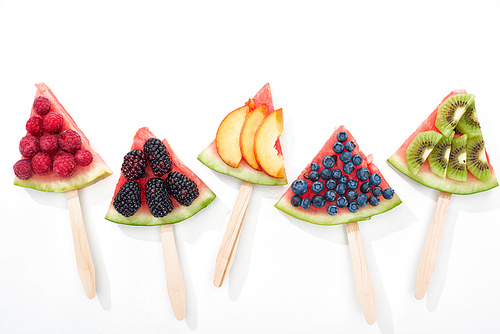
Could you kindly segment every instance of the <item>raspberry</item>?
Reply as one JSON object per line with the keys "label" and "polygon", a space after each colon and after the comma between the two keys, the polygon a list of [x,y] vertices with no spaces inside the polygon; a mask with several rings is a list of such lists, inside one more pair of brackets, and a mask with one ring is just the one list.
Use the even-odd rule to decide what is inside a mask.
{"label": "raspberry", "polygon": [[43,129],[47,132],[52,133],[56,133],[60,132],[63,126],[64,122],[62,115],[55,112],[51,112],[44,118],[43,123]]}
{"label": "raspberry", "polygon": [[76,131],[69,129],[64,131],[59,135],[59,145],[62,150],[73,154],[81,148],[81,137]]}
{"label": "raspberry", "polygon": [[52,160],[49,154],[48,154],[44,152],[38,152],[32,159],[32,168],[35,173],[39,175],[45,175],[51,172],[52,170]]}
{"label": "raspberry", "polygon": [[59,177],[66,178],[71,176],[74,172],[76,168],[76,162],[74,157],[71,153],[61,152],[55,156],[53,163],[53,170]]}
{"label": "raspberry", "polygon": [[173,210],[173,206],[168,192],[164,181],[160,178],[152,178],[148,180],[145,186],[145,192],[147,204],[152,215],[157,218],[160,218],[165,216]]}
{"label": "raspberry", "polygon": [[115,197],[113,201],[113,205],[117,212],[126,217],[129,217],[135,214],[141,205],[141,191],[140,187],[138,183],[134,181],[126,181],[121,187],[119,191]]}
{"label": "raspberry", "polygon": [[16,177],[21,180],[26,180],[30,178],[33,174],[33,170],[32,168],[31,161],[27,159],[21,159],[15,163],[13,167]]}
{"label": "raspberry", "polygon": [[199,196],[199,191],[197,187],[196,183],[186,176],[176,171],[169,174],[165,181],[168,191],[181,205],[188,206]]}
{"label": "raspberry", "polygon": [[146,155],[142,150],[138,149],[134,149],[128,153],[124,158],[122,165],[121,170],[124,176],[128,180],[136,180],[143,176],[145,169],[147,165]]}
{"label": "raspberry", "polygon": [[36,137],[32,135],[27,135],[21,139],[19,146],[19,149],[22,156],[29,159],[33,157],[34,155],[40,151],[40,146],[39,139]]}
{"label": "raspberry", "polygon": [[59,149],[58,139],[58,135],[52,134],[44,134],[40,139],[40,147],[42,151],[47,153],[51,155],[55,154]]}
{"label": "raspberry", "polygon": [[172,170],[172,162],[170,158],[169,152],[167,151],[166,147],[162,141],[156,138],[149,138],[145,143],[143,148],[150,163],[152,169],[155,176],[160,177],[164,175]]}
{"label": "raspberry", "polygon": [[85,149],[79,149],[75,154],[75,159],[77,164],[82,166],[86,166],[92,163],[93,159],[93,156],[91,152]]}
{"label": "raspberry", "polygon": [[43,122],[41,118],[36,116],[33,116],[27,121],[26,126],[26,130],[31,134],[38,137],[42,135],[43,131]]}
{"label": "raspberry", "polygon": [[51,109],[51,103],[47,98],[40,96],[36,98],[35,99],[33,105],[33,110],[36,114],[41,115],[46,115]]}

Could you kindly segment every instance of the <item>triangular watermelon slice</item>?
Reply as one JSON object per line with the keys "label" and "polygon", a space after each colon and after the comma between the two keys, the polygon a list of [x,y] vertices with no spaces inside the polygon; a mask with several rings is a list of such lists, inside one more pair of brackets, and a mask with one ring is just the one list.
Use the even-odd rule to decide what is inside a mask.
{"label": "triangular watermelon slice", "polygon": [[[389,163],[402,173],[416,181],[426,186],[442,191],[454,194],[471,194],[485,191],[498,186],[498,182],[486,151],[484,148],[482,155],[485,162],[489,167],[491,175],[488,179],[484,180],[477,179],[470,171],[467,171],[466,181],[459,181],[452,179],[444,173],[444,175],[439,175],[433,172],[429,163],[429,159],[426,159],[416,173],[412,173],[408,167],[407,158],[407,150],[417,135],[430,131],[437,133],[442,134],[436,125],[436,120],[438,116],[438,109],[447,99],[455,95],[468,93],[465,90],[462,89],[453,91],[445,97],[438,107],[423,121],[413,134],[408,137],[398,150],[388,159]],[[476,130],[468,136],[467,141],[470,143],[481,137],[481,131],[477,127]],[[451,135],[456,139],[464,135],[456,131],[457,133]],[[475,108],[475,104],[471,104],[471,108]],[[457,129],[461,128],[459,122]]]}
{"label": "triangular watermelon slice", "polygon": [[[334,225],[370,219],[371,216],[385,212],[395,207],[401,203],[400,199],[390,186],[374,163],[371,155],[367,156],[362,152],[353,136],[344,126],[340,126],[334,132],[311,162],[307,166],[275,205],[280,210],[296,218],[312,223],[322,225]],[[338,141],[343,145],[337,145]],[[317,201],[315,206],[315,195]]]}
{"label": "triangular watermelon slice", "polygon": [[[22,180],[16,177],[13,184],[20,186],[48,192],[65,192],[76,189],[79,189],[94,183],[110,175],[112,172],[98,153],[93,150],[88,139],[85,135],[79,128],[73,119],[61,104],[46,84],[40,83],[36,85],[37,90],[35,98],[44,97],[50,101],[51,105],[51,111],[62,115],[63,121],[63,125],[61,132],[70,129],[75,131],[81,136],[81,148],[87,150],[92,153],[93,158],[92,162],[86,166],[77,165],[73,174],[69,177],[64,178],[57,176],[52,170],[49,174],[43,175],[33,174],[28,180]],[[31,110],[30,117],[37,116],[35,112]],[[56,151],[52,156],[58,155]],[[39,118],[44,118],[44,115]]]}
{"label": "triangular watermelon slice", "polygon": [[[267,174],[264,171],[255,169],[243,158],[237,168],[230,166],[223,161],[219,155],[216,144],[216,140],[213,140],[208,147],[199,154],[198,159],[208,167],[218,172],[232,176],[251,183],[265,185],[282,185],[287,184],[286,174],[281,178],[274,177]],[[252,100],[254,104],[251,108],[255,109],[262,105],[267,106],[267,115],[272,114],[275,110],[273,104],[271,92],[269,84],[266,84],[254,97]],[[275,144],[275,148],[279,155],[282,155],[280,140],[278,139]]]}
{"label": "triangular watermelon slice", "polygon": [[[105,218],[110,221],[117,223],[130,225],[149,226],[178,223],[192,216],[212,202],[216,196],[201,179],[194,173],[179,159],[165,139],[162,141],[170,155],[172,163],[172,170],[167,174],[161,177],[164,181],[170,173],[178,172],[193,180],[198,189],[199,195],[189,206],[182,205],[172,197],[173,210],[164,217],[157,218],[152,215],[146,202],[145,185],[151,178],[155,178],[154,174],[149,163],[145,169],[144,176],[140,178],[136,181],[141,189],[141,205],[137,212],[130,217],[126,217],[119,213],[112,204],[120,189],[127,181],[122,172],[120,176],[109,208]],[[137,149],[143,150],[145,142],[150,138],[157,138],[145,127],[138,130],[133,139],[131,151]]]}

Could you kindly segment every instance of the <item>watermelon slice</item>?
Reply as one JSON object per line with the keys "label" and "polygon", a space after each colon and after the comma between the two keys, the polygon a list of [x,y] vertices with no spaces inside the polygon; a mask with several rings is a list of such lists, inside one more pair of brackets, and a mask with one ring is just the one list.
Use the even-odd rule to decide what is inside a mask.
{"label": "watermelon slice", "polygon": [[[93,156],[92,164],[85,166],[77,166],[74,173],[70,177],[64,178],[57,176],[52,170],[49,174],[43,175],[33,174],[28,180],[21,180],[15,176],[14,185],[20,186],[48,192],[65,192],[85,187],[94,183],[112,174],[112,172],[101,157],[92,148],[89,141],[83,132],[79,128],[73,119],[57,99],[47,85],[43,83],[36,84],[37,91],[35,98],[41,96],[47,98],[52,104],[52,111],[61,114],[64,121],[62,131],[69,129],[76,131],[81,136],[81,148],[90,151]],[[32,110],[30,116],[36,116],[35,112]]]}
{"label": "watermelon slice", "polygon": [[[222,160],[218,153],[215,138],[207,148],[200,153],[198,157],[199,160],[208,167],[218,172],[235,177],[244,181],[256,184],[267,185],[282,185],[287,184],[286,174],[283,178],[272,177],[261,170],[255,169],[249,165],[245,159],[242,159],[238,167],[231,167]],[[252,108],[257,108],[264,104],[267,108],[267,116],[273,113],[274,109],[270,87],[267,83],[254,97],[252,100]],[[279,155],[283,155],[279,138],[275,144],[275,148]]]}
{"label": "watermelon slice", "polygon": [[[122,172],[119,179],[109,208],[105,218],[110,221],[117,223],[129,225],[150,226],[176,223],[184,220],[192,216],[212,202],[216,196],[198,176],[191,171],[177,156],[164,138],[163,143],[166,147],[172,161],[173,165],[171,172],[179,172],[186,176],[196,183],[200,195],[188,206],[182,205],[172,198],[173,210],[165,216],[160,218],[156,218],[151,214],[146,201],[146,197],[144,192],[145,186],[148,180],[154,176],[149,162],[145,170],[144,177],[137,180],[141,189],[141,206],[137,212],[130,217],[126,217],[116,211],[113,205],[113,201],[123,184],[127,181]],[[150,138],[157,138],[145,127],[138,130],[134,137],[131,150],[138,149],[142,150],[146,141]],[[167,176],[167,174],[162,177],[163,181]]]}
{"label": "watermelon slice", "polygon": [[[489,159],[488,155],[485,150],[485,157],[489,165],[491,176],[488,180],[481,180],[477,178],[468,170],[466,181],[458,181],[433,173],[427,159],[420,168],[416,174],[410,172],[407,162],[406,153],[407,148],[416,136],[420,133],[428,131],[434,131],[441,133],[436,126],[436,121],[439,105],[416,130],[413,134],[408,137],[398,150],[388,159],[389,163],[402,173],[414,180],[426,186],[442,191],[450,193],[463,195],[476,193],[488,190],[498,186],[498,182],[494,171]],[[453,91],[444,98],[440,105],[452,95],[461,94],[466,94],[465,90],[460,89]],[[459,134],[455,134],[455,137],[459,137]]]}
{"label": "watermelon slice", "polygon": [[[367,156],[361,151],[355,139],[344,126],[340,126],[334,132],[311,162],[306,167],[299,176],[297,180],[301,180],[307,182],[307,191],[299,196],[303,203],[296,202],[297,198],[293,190],[294,182],[274,206],[280,210],[296,218],[319,225],[334,225],[360,221],[370,219],[371,216],[385,212],[395,207],[401,203],[400,199],[392,190],[380,171],[375,165],[371,155]],[[348,207],[340,208],[336,202],[339,197],[346,196],[348,189],[344,191],[336,187],[341,183],[350,184],[356,195],[364,194],[368,198],[374,195],[373,204],[358,205],[357,211],[351,212]],[[341,133],[347,134],[347,139],[344,143],[346,148],[351,140],[354,147],[350,153],[353,157],[359,155],[363,160],[357,160],[352,171],[343,172],[344,164],[339,156],[347,151],[343,146],[341,151],[334,152],[334,145],[339,141],[337,136]],[[378,181],[372,181],[379,187],[374,191],[375,186],[370,184],[370,179],[363,176],[361,181],[358,177],[358,171],[367,171],[363,168],[368,169],[370,175],[376,174],[380,177]],[[322,169],[331,171],[325,173],[326,177],[320,176],[318,182],[322,183],[322,190],[317,192],[313,191],[313,182],[318,176],[312,177],[314,169],[322,176]],[[331,201],[325,200],[326,196],[328,182],[335,182],[335,186],[328,185],[335,194],[335,200]],[[316,194],[322,196],[324,205],[317,208],[311,201]],[[330,205],[335,205],[338,211],[333,215],[329,213],[327,209]],[[337,169],[341,170],[343,176],[341,181],[338,174],[329,176],[329,174]],[[324,165],[324,157],[333,158],[333,165]],[[386,189],[391,194],[385,199],[381,192]],[[350,197],[347,201],[351,203],[357,202],[357,198]],[[348,180],[354,180],[358,183],[355,187],[351,184]],[[362,186],[367,181],[368,185]]]}

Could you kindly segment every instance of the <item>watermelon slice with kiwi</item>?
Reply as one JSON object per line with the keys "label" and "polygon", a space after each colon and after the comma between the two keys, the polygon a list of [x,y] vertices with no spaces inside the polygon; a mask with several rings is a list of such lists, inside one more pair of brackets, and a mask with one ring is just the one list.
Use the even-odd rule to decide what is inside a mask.
{"label": "watermelon slice with kiwi", "polygon": [[402,173],[414,180],[424,185],[444,192],[463,195],[476,193],[488,190],[498,186],[498,182],[485,147],[475,105],[475,96],[461,89],[449,93],[438,106],[428,117],[387,161]]}
{"label": "watermelon slice with kiwi", "polygon": [[[105,218],[110,221],[121,224],[145,226],[172,224],[185,220],[204,208],[214,200],[215,195],[202,180],[185,165],[178,157],[164,138],[161,142],[144,126],[138,130],[133,139],[131,150],[124,160],[121,173],[112,200]],[[164,156],[147,148],[151,142],[163,152]],[[166,185],[171,180],[172,186]],[[127,194],[126,189],[130,189]]]}
{"label": "watermelon slice with kiwi", "polygon": [[[34,141],[40,142],[42,136],[48,133],[45,124],[49,124],[48,119],[55,115],[62,120],[62,128],[58,128],[54,134],[50,131],[56,139],[59,135],[59,143],[61,135],[69,131],[75,131],[79,136],[81,140],[81,144],[80,149],[88,151],[92,156],[90,164],[84,166],[76,163],[73,172],[69,171],[67,176],[62,177],[57,175],[52,168],[52,162],[62,151],[60,147],[56,144],[55,149],[50,152],[50,157],[44,153],[47,159],[47,170],[51,170],[47,174],[41,175],[34,172],[31,176],[24,174],[22,178],[15,177],[14,184],[20,186],[48,192],[66,192],[71,190],[80,189],[96,182],[108,176],[112,173],[110,169],[96,151],[92,148],[88,139],[78,126],[71,116],[62,105],[47,85],[43,83],[36,84],[37,89],[35,99],[46,101],[48,108],[41,115],[37,114],[33,108],[29,117],[41,123],[32,130],[33,134],[27,133]],[[22,159],[26,166],[31,165],[31,159],[35,160],[37,156],[26,159]],[[65,153],[68,160],[73,164],[72,158]],[[41,150],[37,147],[37,152]],[[70,153],[74,155],[75,151]],[[44,126],[40,126],[43,122]],[[14,169],[16,172],[16,165]]]}
{"label": "watermelon slice with kiwi", "polygon": [[371,155],[367,156],[362,152],[352,134],[343,126],[339,126],[312,160],[274,206],[280,210],[296,218],[319,225],[334,225],[360,221],[369,219],[373,216],[387,211],[399,205],[401,201],[374,163]]}

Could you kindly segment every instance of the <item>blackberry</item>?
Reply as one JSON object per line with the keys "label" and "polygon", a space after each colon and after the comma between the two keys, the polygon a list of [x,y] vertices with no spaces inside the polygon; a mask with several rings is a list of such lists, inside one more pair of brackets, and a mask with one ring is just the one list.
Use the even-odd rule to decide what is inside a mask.
{"label": "blackberry", "polygon": [[140,149],[134,149],[126,154],[122,164],[121,171],[126,179],[132,181],[136,180],[142,177],[147,164],[146,156],[144,152]]}
{"label": "blackberry", "polygon": [[150,211],[153,216],[157,218],[160,218],[165,216],[173,210],[173,205],[167,190],[165,182],[160,178],[152,178],[148,180],[145,186],[146,201]]}
{"label": "blackberry", "polygon": [[168,191],[181,205],[188,206],[199,196],[199,192],[196,183],[189,178],[182,174],[176,171],[169,174],[166,179],[166,184]]}
{"label": "blackberry", "polygon": [[114,199],[113,205],[117,212],[126,217],[129,217],[135,214],[141,205],[141,197],[140,193],[141,191],[140,187],[138,183],[133,181],[126,181],[121,187]]}
{"label": "blackberry", "polygon": [[172,163],[169,152],[167,151],[166,147],[162,141],[156,138],[149,138],[145,143],[143,148],[155,176],[160,177],[168,173],[172,170]]}

